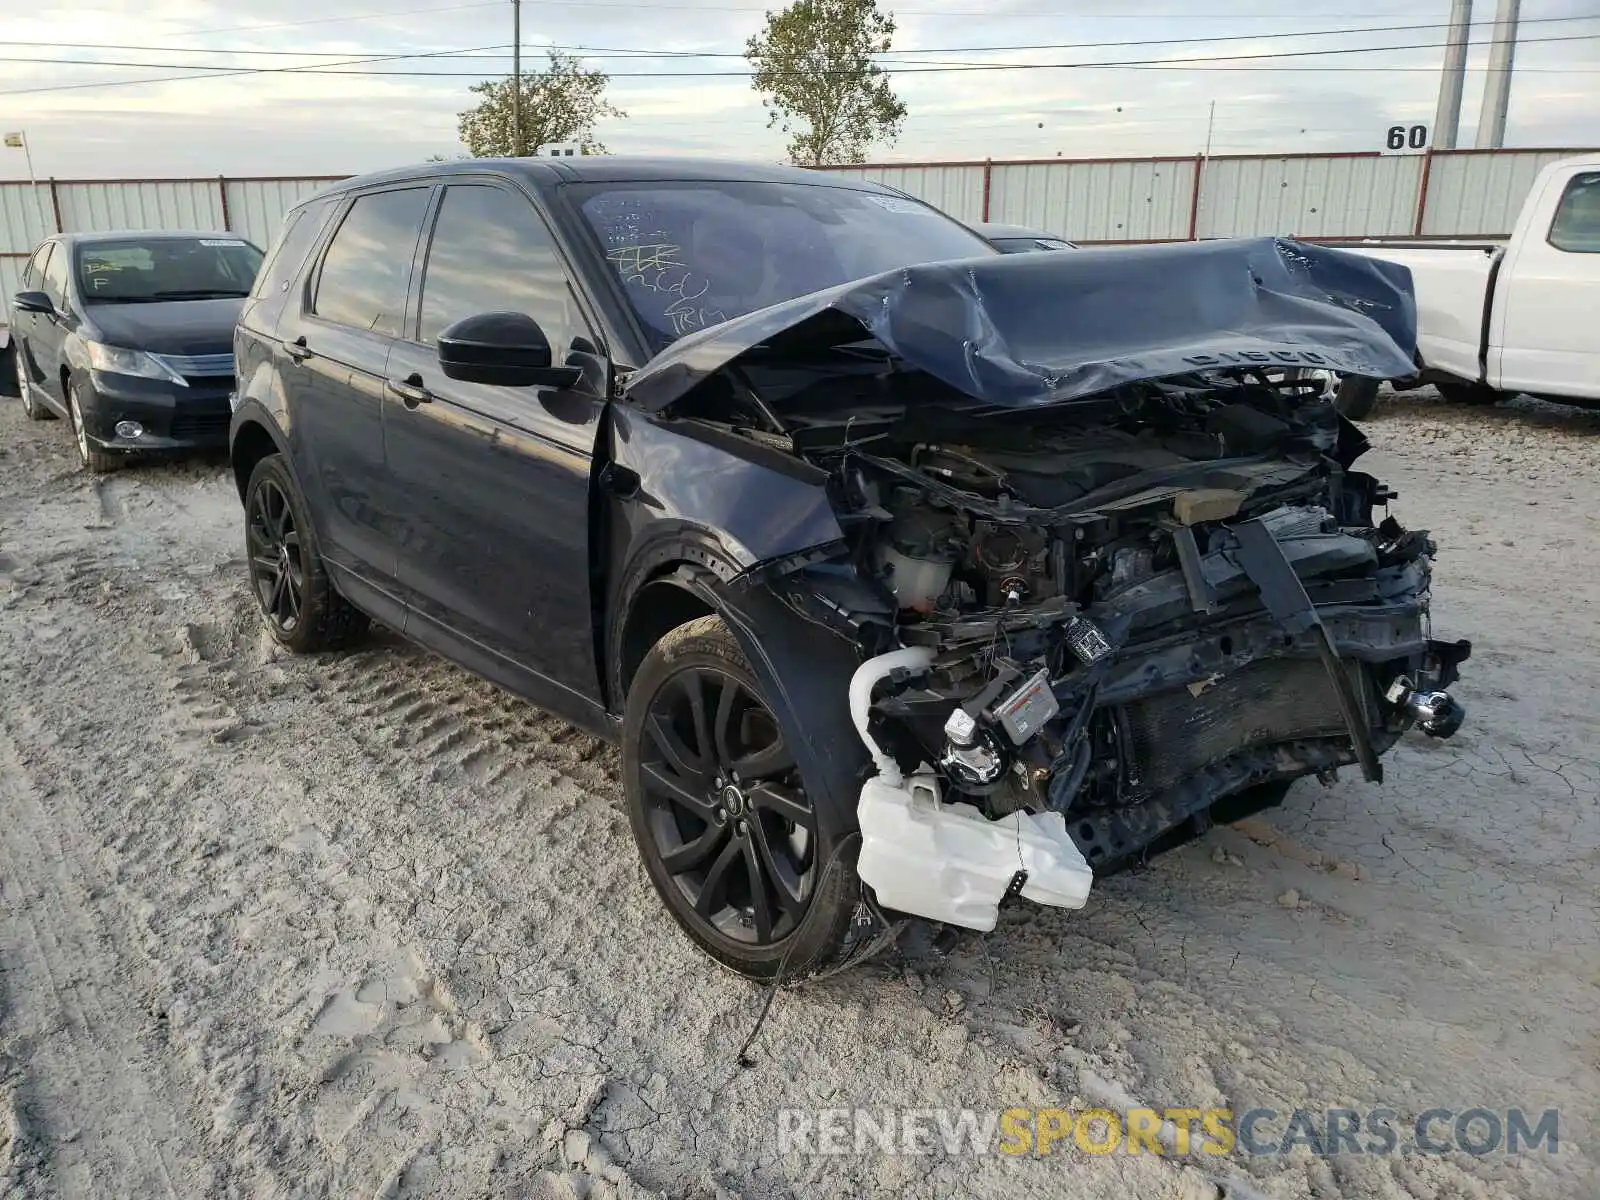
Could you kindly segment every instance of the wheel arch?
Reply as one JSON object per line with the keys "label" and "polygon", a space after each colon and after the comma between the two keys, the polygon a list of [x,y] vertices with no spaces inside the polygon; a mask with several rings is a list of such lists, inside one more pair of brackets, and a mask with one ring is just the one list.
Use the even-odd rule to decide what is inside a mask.
{"label": "wheel arch", "polygon": [[251,415],[237,422],[230,440],[230,461],[238,495],[242,503],[251,474],[262,459],[274,453],[286,453],[280,440],[269,424]]}
{"label": "wheel arch", "polygon": [[830,629],[803,618],[769,587],[759,572],[735,572],[724,560],[716,565],[681,557],[652,566],[625,595],[610,630],[609,654],[611,693],[620,712],[638,665],[666,632],[699,616],[716,615],[729,626],[751,666],[816,803],[828,806],[839,828],[855,829],[859,790],[869,759],[848,712],[848,685],[861,657],[854,645]]}

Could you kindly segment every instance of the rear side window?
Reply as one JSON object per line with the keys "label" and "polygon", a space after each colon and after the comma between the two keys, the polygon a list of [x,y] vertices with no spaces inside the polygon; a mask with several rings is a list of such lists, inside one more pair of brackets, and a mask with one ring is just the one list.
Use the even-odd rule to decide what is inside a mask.
{"label": "rear side window", "polygon": [[1564,251],[1580,253],[1600,253],[1600,172],[1578,174],[1567,185],[1552,221],[1548,239],[1553,246]]}
{"label": "rear side window", "polygon": [[365,195],[358,198],[349,210],[329,246],[322,263],[312,312],[327,321],[388,335],[399,334],[403,322],[412,258],[431,192],[428,186]]}
{"label": "rear side window", "polygon": [[527,199],[497,187],[485,185],[451,185],[445,191],[427,258],[422,293],[420,340],[431,345],[442,330],[461,318],[492,311],[518,311],[534,319],[541,327],[558,359],[579,330],[567,278],[544,222]]}
{"label": "rear side window", "polygon": [[291,211],[286,217],[284,227],[276,238],[256,279],[252,294],[253,299],[272,298],[285,291],[298,275],[312,246],[323,228],[333,204],[331,200],[313,202]]}

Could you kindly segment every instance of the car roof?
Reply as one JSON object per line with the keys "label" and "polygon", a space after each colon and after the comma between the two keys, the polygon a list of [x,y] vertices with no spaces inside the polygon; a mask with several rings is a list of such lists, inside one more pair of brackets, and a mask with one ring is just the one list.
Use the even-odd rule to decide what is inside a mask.
{"label": "car roof", "polygon": [[657,156],[619,156],[605,155],[550,158],[470,158],[422,164],[372,173],[343,180],[319,194],[326,195],[386,183],[486,172],[520,177],[538,189],[573,182],[604,182],[695,181],[787,183],[837,187],[897,195],[896,190],[868,180],[781,165],[706,158]]}
{"label": "car roof", "polygon": [[192,239],[198,238],[248,242],[248,238],[235,231],[175,230],[128,230],[122,231],[70,232],[52,235],[52,239],[67,246],[90,245],[99,243],[138,240],[152,241],[159,240]]}
{"label": "car roof", "polygon": [[1061,241],[1069,240],[1060,235],[1037,229],[1023,226],[995,223],[974,223],[969,226],[981,236],[990,239],[1018,238],[1047,239]]}

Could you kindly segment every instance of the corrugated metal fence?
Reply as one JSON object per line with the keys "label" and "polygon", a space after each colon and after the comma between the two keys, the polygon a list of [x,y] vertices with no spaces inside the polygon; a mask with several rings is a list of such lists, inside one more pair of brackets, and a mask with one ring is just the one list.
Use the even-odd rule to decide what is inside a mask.
{"label": "corrugated metal fence", "polygon": [[1534,176],[1549,162],[1588,151],[1577,149],[1442,152],[1392,156],[1373,153],[1262,155],[1169,158],[954,162],[827,168],[847,176],[880,181],[913,193],[965,221],[989,221],[1042,228],[1080,242],[1140,242],[1265,235],[1334,238],[1384,236],[1481,238],[1508,235]]}
{"label": "corrugated metal fence", "polygon": [[224,178],[141,180],[42,180],[35,186],[14,182],[0,183],[0,296],[10,296],[17,288],[26,258],[48,232],[135,229],[233,230],[264,248],[275,233],[282,216],[297,200],[342,177],[326,176],[294,178]]}
{"label": "corrugated metal fence", "polygon": [[[1548,163],[1584,150],[1462,151],[1386,156],[1370,153],[924,163],[839,167],[826,170],[900,187],[967,221],[987,220],[1043,228],[1080,242],[1144,242],[1261,235],[1342,238],[1374,236],[1489,237],[1508,234],[1535,174]],[[14,293],[26,257],[47,232],[147,228],[231,229],[265,247],[289,206],[339,176],[290,178],[221,178],[0,183],[0,296]]]}

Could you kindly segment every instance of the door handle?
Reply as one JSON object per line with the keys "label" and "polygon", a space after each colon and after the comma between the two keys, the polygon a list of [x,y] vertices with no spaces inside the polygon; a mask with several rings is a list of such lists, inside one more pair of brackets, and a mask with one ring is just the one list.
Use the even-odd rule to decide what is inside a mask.
{"label": "door handle", "polygon": [[307,345],[306,337],[302,335],[293,341],[284,344],[284,348],[291,358],[298,362],[313,357],[314,353]]}
{"label": "door handle", "polygon": [[431,402],[434,396],[423,384],[420,374],[414,373],[402,380],[390,379],[386,381],[388,389],[400,398],[408,409],[414,409],[421,404]]}

